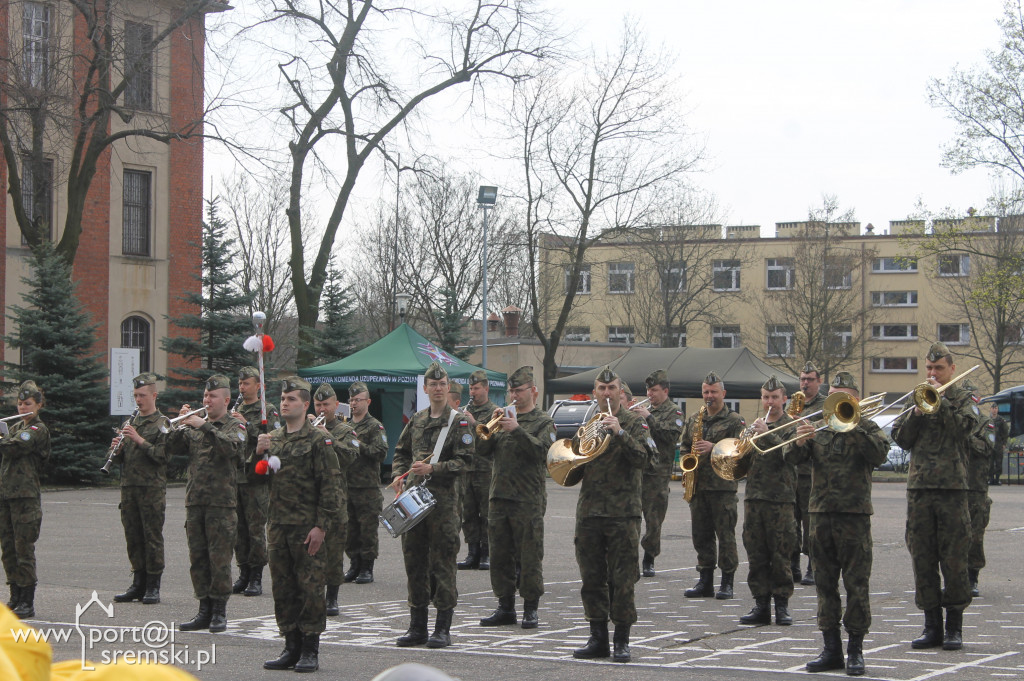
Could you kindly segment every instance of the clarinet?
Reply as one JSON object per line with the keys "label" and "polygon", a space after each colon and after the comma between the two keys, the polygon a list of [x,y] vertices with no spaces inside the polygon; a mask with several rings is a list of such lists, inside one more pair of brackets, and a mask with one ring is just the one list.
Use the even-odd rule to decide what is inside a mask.
{"label": "clarinet", "polygon": [[124,443],[124,429],[132,422],[139,412],[139,408],[137,406],[131,415],[122,425],[117,431],[117,437],[116,442],[112,445],[108,451],[108,456],[105,464],[101,467],[101,471],[105,474],[109,475],[111,466],[113,465],[115,456],[119,453]]}

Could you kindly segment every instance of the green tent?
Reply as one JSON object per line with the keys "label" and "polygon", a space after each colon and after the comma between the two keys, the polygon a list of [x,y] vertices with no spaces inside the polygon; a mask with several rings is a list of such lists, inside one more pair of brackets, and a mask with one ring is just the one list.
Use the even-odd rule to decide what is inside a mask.
{"label": "green tent", "polygon": [[[398,328],[368,347],[340,360],[323,365],[298,370],[298,374],[315,386],[321,383],[329,383],[343,399],[349,385],[361,380],[370,388],[372,402],[371,411],[385,426],[389,447],[387,463],[391,461],[394,446],[404,426],[405,414],[415,410],[418,379],[433,360],[439,362],[447,371],[451,379],[466,386],[470,374],[480,368],[454,357],[403,323]],[[488,370],[491,400],[500,405],[505,403],[506,385],[506,374]],[[468,404],[468,391],[464,389],[462,404]]]}

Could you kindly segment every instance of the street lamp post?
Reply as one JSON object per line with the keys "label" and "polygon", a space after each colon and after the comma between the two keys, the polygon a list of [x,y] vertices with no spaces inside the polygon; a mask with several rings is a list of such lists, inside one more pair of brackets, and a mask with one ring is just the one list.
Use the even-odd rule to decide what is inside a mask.
{"label": "street lamp post", "polygon": [[412,295],[403,292],[395,294],[396,306],[400,320],[400,324],[404,323],[404,321]]}
{"label": "street lamp post", "polygon": [[492,208],[496,202],[497,192],[497,187],[491,186],[480,186],[477,201],[484,213],[483,224],[482,304],[483,309],[482,316],[483,320],[482,329],[482,358],[481,365],[485,370],[487,366],[487,325],[488,321],[487,292],[487,268],[488,264],[487,253],[487,233],[488,229],[487,218],[488,210]]}

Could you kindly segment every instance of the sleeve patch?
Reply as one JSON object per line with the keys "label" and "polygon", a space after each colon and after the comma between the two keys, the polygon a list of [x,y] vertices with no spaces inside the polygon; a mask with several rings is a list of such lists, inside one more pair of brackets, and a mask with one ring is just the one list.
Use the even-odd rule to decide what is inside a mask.
{"label": "sleeve patch", "polygon": [[641,422],[642,427],[646,430],[650,428],[649,427],[647,423],[645,422]]}
{"label": "sleeve patch", "polygon": [[550,433],[551,442],[553,443],[557,440],[557,436],[556,433],[552,432],[553,433]]}
{"label": "sleeve patch", "polygon": [[988,441],[991,443],[995,443],[996,439],[996,437],[994,433],[989,433],[987,436]]}
{"label": "sleeve patch", "polygon": [[973,413],[980,416],[980,411],[977,405],[975,404],[971,405]]}
{"label": "sleeve patch", "polygon": [[384,444],[387,445],[388,443],[386,434],[384,434],[382,433],[381,437]]}
{"label": "sleeve patch", "polygon": [[39,427],[35,425],[30,426],[30,428],[31,430],[36,431],[40,428]]}
{"label": "sleeve patch", "polygon": [[683,426],[683,423],[681,419],[676,419],[675,423],[676,423],[677,426]]}
{"label": "sleeve patch", "polygon": [[20,439],[26,442],[30,440],[31,436],[30,433],[26,432],[22,432],[20,435]]}
{"label": "sleeve patch", "polygon": [[648,437],[646,441],[648,445],[651,449],[655,449],[656,448],[656,444],[653,438]]}
{"label": "sleeve patch", "polygon": [[473,438],[471,434],[467,433],[462,436],[461,441],[465,444],[470,444],[473,442]]}
{"label": "sleeve patch", "polygon": [[460,419],[459,425],[462,427],[466,427],[469,425],[467,420],[463,419],[461,421]]}
{"label": "sleeve patch", "polygon": [[360,444],[358,440],[357,439],[353,439],[351,442],[352,446],[356,448],[358,448]]}
{"label": "sleeve patch", "polygon": [[238,439],[243,442],[247,439],[247,435],[244,429],[244,427],[242,431],[238,433]]}
{"label": "sleeve patch", "polygon": [[329,445],[333,445],[333,440],[329,438],[325,438],[325,444]]}

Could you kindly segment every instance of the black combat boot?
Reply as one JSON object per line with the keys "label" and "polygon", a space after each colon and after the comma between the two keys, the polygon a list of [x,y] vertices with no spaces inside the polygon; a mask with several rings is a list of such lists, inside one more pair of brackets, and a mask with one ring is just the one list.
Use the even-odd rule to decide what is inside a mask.
{"label": "black combat boot", "polygon": [[811,586],[815,585],[815,581],[811,565],[809,563],[803,577],[800,582],[801,585]]}
{"label": "black combat boot", "polygon": [[209,628],[211,620],[211,600],[208,598],[202,598],[199,602],[199,609],[196,615],[189,621],[180,623],[178,627],[180,631],[194,631]]}
{"label": "black combat boot", "polygon": [[585,647],[573,650],[573,657],[577,659],[589,659],[609,657],[610,653],[609,649],[608,626],[607,620],[600,622],[590,622],[590,636]]}
{"label": "black combat boot", "polygon": [[435,629],[426,642],[426,648],[441,648],[451,646],[450,629],[454,610],[451,608],[445,610],[438,610],[435,623]]}
{"label": "black combat boot", "polygon": [[793,625],[793,619],[788,610],[788,597],[779,595],[773,596],[775,607],[775,621],[776,625]]}
{"label": "black combat boot", "polygon": [[758,625],[771,623],[771,615],[770,600],[768,596],[755,597],[755,604],[749,612],[738,619],[741,624]]}
{"label": "black combat boot", "polygon": [[802,577],[800,562],[800,554],[798,553],[791,558],[791,567],[792,577],[794,584],[801,583]]}
{"label": "black combat boot", "polygon": [[848,639],[846,670],[847,675],[857,676],[865,674],[865,669],[862,646],[864,634],[854,634],[850,633]]}
{"label": "black combat boot", "polygon": [[338,600],[339,585],[327,585],[326,590],[326,616],[336,616],[340,614],[340,610]]}
{"label": "black combat boot", "polygon": [[711,597],[715,595],[713,580],[714,568],[703,568],[699,570],[699,579],[695,586],[684,591],[684,596],[688,598]]}
{"label": "black combat boot", "polygon": [[361,560],[360,556],[356,556],[350,559],[350,568],[344,575],[344,583],[352,583],[358,576],[360,571],[360,566]]}
{"label": "black combat boot", "polygon": [[232,585],[232,594],[242,594],[245,590],[249,583],[250,567],[246,564],[239,564],[239,576]]}
{"label": "black combat boot", "polygon": [[731,572],[727,573],[723,572],[719,589],[715,596],[716,599],[720,600],[724,600],[733,598],[733,585],[734,573]]}
{"label": "black combat boot", "polygon": [[211,603],[211,616],[208,630],[212,633],[217,633],[225,631],[227,626],[226,613],[226,608],[227,598],[223,599],[210,599]]}
{"label": "black combat boot", "polygon": [[962,621],[963,615],[962,611],[947,608],[946,613],[945,634],[942,643],[943,650],[960,650],[962,647]]}
{"label": "black combat boot", "polygon": [[305,673],[317,671],[319,667],[318,661],[319,641],[319,633],[313,633],[311,634],[303,634],[301,640],[301,651],[299,660],[295,663],[294,668],[295,672]]}
{"label": "black combat boot", "polygon": [[480,555],[478,567],[479,570],[489,570],[490,566],[489,557],[489,546],[487,542],[481,542],[480,547]]}
{"label": "black combat boot", "polygon": [[826,630],[822,632],[824,643],[824,647],[819,656],[805,665],[806,672],[817,672],[842,669],[846,666],[843,658],[842,643],[839,628]]}
{"label": "black combat boot", "polygon": [[132,573],[133,580],[131,585],[122,593],[114,596],[114,601],[119,603],[130,602],[137,599],[141,600],[144,596],[146,575],[142,570],[138,570]]}
{"label": "black combat boot", "polygon": [[262,595],[262,582],[263,566],[254,566],[250,568],[249,575],[249,581],[243,592],[244,596],[250,597]]}
{"label": "black combat boot", "polygon": [[612,659],[616,662],[629,662],[631,658],[629,644],[630,624],[616,624],[613,637],[613,652]]}
{"label": "black combat boot", "polygon": [[[10,601],[6,604],[8,608],[12,610],[17,606],[20,601],[20,587],[15,584],[9,584],[10,590]],[[116,595],[115,598],[116,601]]]}
{"label": "black combat boot", "polygon": [[301,631],[293,630],[285,633],[285,648],[278,658],[264,662],[263,669],[274,670],[285,670],[293,668],[300,658],[303,638]]}
{"label": "black combat boot", "polygon": [[480,626],[490,626],[513,625],[518,622],[514,606],[514,597],[503,597],[499,599],[498,607],[491,615],[480,620]]}
{"label": "black combat boot", "polygon": [[524,600],[523,615],[521,626],[524,629],[533,629],[538,627],[539,622],[538,613],[539,599],[532,599],[528,600]]}
{"label": "black combat boot", "polygon": [[147,574],[146,579],[146,587],[145,592],[141,600],[143,604],[156,604],[160,603],[160,594],[162,574]]}
{"label": "black combat boot", "polygon": [[397,639],[396,644],[401,647],[405,647],[421,645],[428,641],[427,627],[428,611],[426,606],[422,607],[413,607],[410,611],[410,624],[406,633]]}
{"label": "black combat boot", "polygon": [[478,569],[480,558],[480,542],[470,542],[468,545],[468,552],[466,557],[464,560],[457,563],[457,567],[459,570]]}
{"label": "black combat boot", "polygon": [[21,619],[31,618],[35,616],[34,605],[35,584],[31,586],[20,587],[20,601],[12,611],[15,615]]}
{"label": "black combat boot", "polygon": [[941,607],[936,607],[924,611],[925,623],[921,636],[911,642],[911,647],[915,649],[924,649],[936,647],[942,645],[943,641],[943,628],[942,611]]}
{"label": "black combat boot", "polygon": [[374,582],[374,559],[361,559],[360,564],[360,571],[355,580],[355,584],[366,584]]}
{"label": "black combat boot", "polygon": [[972,597],[979,597],[980,593],[978,585],[980,569],[974,568],[969,568],[969,577]]}
{"label": "black combat boot", "polygon": [[648,553],[645,552],[642,563],[642,575],[645,577],[651,577],[655,576],[654,563],[655,558]]}

